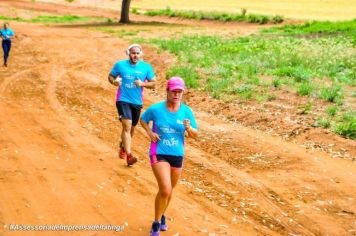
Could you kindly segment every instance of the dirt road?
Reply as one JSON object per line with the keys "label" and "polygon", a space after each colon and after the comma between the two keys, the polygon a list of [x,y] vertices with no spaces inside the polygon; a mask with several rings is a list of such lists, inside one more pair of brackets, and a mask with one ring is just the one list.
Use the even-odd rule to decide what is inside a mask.
{"label": "dirt road", "polygon": [[[80,225],[100,224],[125,226],[123,232],[103,231],[51,232],[41,232],[40,235],[148,235],[153,213],[153,203],[156,185],[147,157],[148,138],[140,126],[134,140],[134,152],[139,158],[138,164],[129,168],[117,157],[119,124],[114,103],[116,90],[106,80],[108,72],[115,61],[124,58],[123,49],[128,45],[127,41],[81,27],[45,26],[13,22],[12,26],[17,34],[8,68],[0,67],[0,226],[0,235],[38,235],[40,232],[12,232],[8,230],[10,224],[37,225],[49,224]],[[188,140],[184,171],[168,213],[170,230],[162,235],[348,235],[356,235],[356,165],[351,159],[332,158],[330,154],[314,149],[307,149],[299,139],[285,140],[281,136],[254,129],[253,124],[245,125],[225,119],[226,111],[212,115],[209,111],[209,98],[189,90],[187,102],[195,108],[200,131],[200,139],[196,141]],[[145,46],[145,59],[152,63],[162,86],[166,69],[172,61],[169,55],[158,55],[154,49]],[[145,92],[146,106],[164,98],[163,89]],[[352,157],[355,153],[355,142],[336,138],[336,146],[347,149]],[[0,12],[4,12],[11,7],[15,9],[25,9],[16,1],[1,1]],[[51,12],[56,7],[33,4],[31,8]],[[79,16],[82,10],[73,8]]]}

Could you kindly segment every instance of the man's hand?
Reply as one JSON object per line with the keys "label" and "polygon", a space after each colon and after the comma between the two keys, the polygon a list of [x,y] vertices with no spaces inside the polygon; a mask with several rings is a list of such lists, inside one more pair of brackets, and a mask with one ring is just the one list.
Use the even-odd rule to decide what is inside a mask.
{"label": "man's hand", "polygon": [[117,76],[115,80],[113,80],[113,85],[117,86],[121,86],[122,82],[122,80],[120,76]]}
{"label": "man's hand", "polygon": [[109,73],[108,80],[112,85],[117,86],[121,86],[121,78],[122,77],[118,76],[115,78],[110,74]]}
{"label": "man's hand", "polygon": [[144,83],[144,81],[143,83],[140,79],[136,79],[135,81],[135,85],[138,87],[142,87]]}

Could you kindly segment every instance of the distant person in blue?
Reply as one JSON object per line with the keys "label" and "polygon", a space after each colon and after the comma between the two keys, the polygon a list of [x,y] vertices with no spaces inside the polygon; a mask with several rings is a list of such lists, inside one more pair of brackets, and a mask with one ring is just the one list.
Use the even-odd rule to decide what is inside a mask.
{"label": "distant person in blue", "polygon": [[110,83],[118,87],[116,101],[116,105],[122,125],[121,139],[120,146],[119,157],[126,160],[128,166],[135,164],[137,162],[137,158],[132,155],[132,151],[131,142],[134,134],[134,130],[140,118],[140,115],[143,103],[143,88],[154,88],[156,82],[155,75],[151,66],[151,65],[141,59],[143,53],[140,45],[136,44],[132,44],[127,48],[126,53],[129,57],[128,59],[119,61],[115,63],[108,77]]}
{"label": "distant person in blue", "polygon": [[0,30],[0,35],[2,39],[2,45],[4,56],[4,66],[6,67],[8,64],[8,59],[11,47],[11,40],[14,36],[14,32],[12,30],[9,26],[9,23],[4,23],[3,27],[4,28]]}
{"label": "distant person in blue", "polygon": [[[191,108],[181,102],[185,88],[185,82],[179,77],[173,77],[167,81],[167,97],[166,101],[161,102],[151,105],[143,114],[140,122],[143,127],[151,139],[150,149],[149,153],[151,166],[159,187],[155,200],[155,216],[150,234],[152,236],[159,236],[160,231],[166,231],[168,228],[164,214],[168,206],[172,196],[172,192],[177,183],[182,171],[184,155],[184,142],[185,132],[189,137],[196,138],[198,133],[197,128],[197,124]],[[148,127],[150,122],[152,122],[152,128]]]}

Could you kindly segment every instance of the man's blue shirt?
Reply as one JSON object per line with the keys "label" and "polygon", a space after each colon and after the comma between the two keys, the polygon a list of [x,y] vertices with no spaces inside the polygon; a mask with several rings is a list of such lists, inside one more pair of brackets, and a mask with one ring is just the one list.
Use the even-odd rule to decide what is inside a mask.
{"label": "man's blue shirt", "polygon": [[10,36],[14,36],[14,33],[11,28],[6,28],[8,29],[1,29],[0,31],[0,35],[4,37],[6,41],[7,40],[10,40]]}
{"label": "man's blue shirt", "polygon": [[110,74],[115,78],[119,75],[122,79],[122,82],[117,94],[117,101],[121,101],[138,105],[143,105],[143,88],[135,86],[135,81],[137,78],[143,82],[147,80],[151,81],[155,76],[151,65],[141,60],[140,60],[134,65],[130,63],[130,60],[126,60],[118,61],[112,69]]}

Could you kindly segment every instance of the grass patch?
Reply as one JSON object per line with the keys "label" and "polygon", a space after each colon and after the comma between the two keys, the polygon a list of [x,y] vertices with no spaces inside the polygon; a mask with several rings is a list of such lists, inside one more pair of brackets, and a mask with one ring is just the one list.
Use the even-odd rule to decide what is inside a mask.
{"label": "grass patch", "polygon": [[258,102],[263,103],[263,102],[275,100],[277,98],[275,94],[271,94],[267,93],[267,91],[264,93],[255,95],[255,98]]}
{"label": "grass patch", "polygon": [[[353,138],[354,120],[343,119],[341,112],[347,104],[341,105],[345,95],[343,91],[348,91],[350,87],[356,86],[356,53],[352,36],[347,26],[343,27],[338,24],[339,33],[332,35],[322,34],[317,37],[295,37],[295,35],[272,35],[264,33],[243,37],[235,37],[200,35],[181,35],[170,38],[144,39],[134,39],[141,43],[151,43],[157,46],[157,51],[167,51],[175,55],[178,62],[168,70],[167,77],[179,75],[184,78],[188,87],[196,88],[205,91],[215,98],[231,101],[238,100],[248,100],[253,99],[259,102],[266,102],[277,98],[273,88],[284,89],[295,92],[301,96],[313,96],[334,103],[326,112],[329,116],[320,119],[314,125],[330,129],[344,137]],[[318,106],[319,101],[314,104],[310,102],[298,107],[298,114],[304,114],[313,113],[314,106]]]}
{"label": "grass patch", "polygon": [[308,96],[312,94],[310,93],[312,93],[314,89],[314,85],[308,82],[303,82],[305,83],[301,83],[297,88],[297,94],[301,96]]}
{"label": "grass patch", "polygon": [[320,118],[316,121],[315,126],[318,127],[325,128],[325,129],[330,127],[331,125],[331,121],[327,118]]}
{"label": "grass patch", "polygon": [[320,97],[325,100],[331,102],[340,102],[342,101],[344,97],[342,89],[343,88],[339,85],[333,85],[333,86],[321,88],[320,93]]}
{"label": "grass patch", "polygon": [[274,27],[267,29],[265,29],[261,32],[268,33],[275,33],[287,35],[296,35],[319,34],[333,34],[337,33],[350,34],[355,34],[356,24],[356,19],[350,21],[341,21],[337,22],[323,21],[317,21],[307,22],[303,24],[295,25],[287,25],[280,27]]}
{"label": "grass patch", "polygon": [[272,83],[271,81],[271,85],[275,88],[279,88],[277,89],[281,88],[284,82],[281,78],[273,78]]}
{"label": "grass patch", "polygon": [[331,106],[327,108],[326,111],[326,112],[329,116],[334,117],[337,113],[339,109],[337,106]]}
{"label": "grass patch", "polygon": [[303,114],[310,114],[308,113],[312,112],[313,108],[313,104],[309,102],[308,103],[301,105],[297,108],[299,108],[299,114],[305,115]]}
{"label": "grass patch", "polygon": [[334,128],[334,132],[338,134],[347,138],[349,138],[355,140],[356,138],[356,122],[344,122],[339,124]]}
{"label": "grass patch", "polygon": [[0,16],[0,20],[15,21],[19,22],[38,23],[73,23],[94,22],[108,22],[112,19],[107,18],[97,17],[85,17],[72,15],[52,16],[48,16],[44,15],[42,16],[38,16],[30,19],[26,19],[18,17],[14,17]]}
{"label": "grass patch", "polygon": [[241,84],[240,86],[236,87],[232,90],[232,93],[235,94],[239,95],[242,99],[249,100],[251,99],[254,91],[253,86],[249,84]]}
{"label": "grass patch", "polygon": [[[342,36],[337,36],[330,38],[309,39],[289,37],[278,37],[274,38],[266,37],[263,34],[255,36],[235,38],[224,38],[217,36],[184,35],[180,38],[168,39],[154,39],[149,41],[156,45],[162,50],[166,50],[177,56],[179,62],[183,65],[187,65],[199,74],[199,78],[205,80],[211,76],[220,81],[225,81],[220,78],[229,79],[236,81],[243,80],[249,83],[257,85],[260,83],[258,78],[264,75],[273,77],[273,87],[279,87],[283,79],[286,83],[299,88],[299,95],[308,95],[313,91],[312,81],[318,81],[317,84],[324,83],[337,83],[342,85],[346,84],[352,86],[356,84],[356,56],[355,51],[349,38]],[[321,97],[333,102],[337,98],[341,98],[340,90],[336,91],[337,96],[330,97],[323,91]],[[211,87],[211,81],[202,85]],[[314,92],[319,93],[317,86]]]}
{"label": "grass patch", "polygon": [[143,30],[128,30],[122,29],[118,30],[110,27],[109,28],[105,27],[97,27],[94,29],[102,32],[111,34],[120,38],[123,38],[127,36],[137,36],[141,31],[145,31]]}
{"label": "grass patch", "polygon": [[183,77],[187,86],[193,88],[198,88],[199,83],[198,76],[198,75],[193,68],[184,66],[175,66],[170,68],[166,75],[167,77],[167,79],[174,76],[178,76]]}
{"label": "grass patch", "polygon": [[[210,20],[228,22],[232,21],[256,23],[260,24],[273,23],[280,23],[284,21],[284,18],[281,16],[272,16],[252,14],[246,14],[246,9],[242,9],[241,13],[234,13],[211,11],[208,12],[206,11],[178,10],[174,10],[168,7],[164,9],[154,10],[146,10],[143,14],[150,16],[159,16],[178,17],[187,19],[204,20]],[[140,11],[136,8],[130,11],[135,14],[140,14]]]}
{"label": "grass patch", "polygon": [[356,138],[356,112],[354,111],[350,111],[344,113],[338,123],[334,126],[333,131],[347,138],[349,138],[355,140]]}
{"label": "grass patch", "polygon": [[21,21],[25,21],[25,20],[19,17],[12,17],[4,16],[0,15],[0,20],[9,21],[18,21],[16,22]]}

